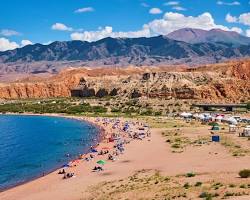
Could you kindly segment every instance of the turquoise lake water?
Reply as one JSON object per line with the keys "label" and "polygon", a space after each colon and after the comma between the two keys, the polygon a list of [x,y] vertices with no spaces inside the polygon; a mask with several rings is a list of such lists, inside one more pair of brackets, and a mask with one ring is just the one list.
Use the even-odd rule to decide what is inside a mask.
{"label": "turquoise lake water", "polygon": [[0,115],[0,190],[2,190],[28,181],[41,176],[58,168],[75,158],[82,153],[87,153],[92,145],[95,145],[99,139],[99,129],[93,125],[86,122],[73,119],[69,119],[60,117],[31,116]]}

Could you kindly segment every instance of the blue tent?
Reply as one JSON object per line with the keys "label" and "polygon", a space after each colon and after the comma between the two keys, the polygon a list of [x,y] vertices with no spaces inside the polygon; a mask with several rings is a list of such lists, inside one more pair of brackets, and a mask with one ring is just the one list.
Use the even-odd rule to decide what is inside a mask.
{"label": "blue tent", "polygon": [[218,135],[213,135],[212,137],[212,141],[215,142],[220,142],[220,136]]}

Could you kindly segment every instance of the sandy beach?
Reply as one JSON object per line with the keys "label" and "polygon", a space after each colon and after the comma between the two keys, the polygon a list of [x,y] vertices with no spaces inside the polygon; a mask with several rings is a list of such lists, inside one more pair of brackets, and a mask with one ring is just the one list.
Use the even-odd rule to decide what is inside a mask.
{"label": "sandy beach", "polygon": [[[183,152],[179,153],[173,153],[173,148],[166,142],[166,138],[163,133],[165,131],[176,131],[176,129],[160,128],[151,128],[151,137],[146,137],[141,140],[137,139],[133,139],[130,143],[125,145],[125,149],[124,153],[119,155],[115,161],[111,161],[107,160],[107,155],[97,155],[90,161],[82,161],[75,167],[71,167],[65,170],[75,173],[75,177],[64,180],[61,175],[58,174],[58,170],[43,177],[0,193],[0,200],[32,200],[55,199],[71,200],[84,199],[103,199],[94,192],[90,188],[100,183],[119,180],[125,181],[126,178],[141,170],[148,170],[159,171],[162,175],[171,177],[184,183],[187,179],[181,175],[191,172],[196,172],[196,176],[187,180],[193,182],[198,181],[217,181],[227,184],[233,183],[236,184],[250,184],[248,179],[243,180],[238,177],[238,172],[243,169],[249,168],[249,155],[241,157],[233,157],[226,148],[218,143],[209,143],[202,145],[188,145],[184,147]],[[190,140],[194,140],[201,136],[209,136],[210,133],[206,125],[201,127],[185,127],[178,131]],[[73,117],[77,119],[86,120],[103,128],[106,136],[113,132],[112,127],[113,123],[110,122],[104,125],[102,117],[99,121],[95,118]],[[91,170],[96,166],[96,162],[101,159],[108,161],[103,167],[105,171],[95,172]],[[114,195],[120,199],[136,199],[136,192],[132,193],[131,192],[124,196]],[[99,152],[104,146],[112,149],[114,144],[103,141],[97,148]],[[230,197],[228,199],[239,200],[249,200],[250,196],[245,195]],[[145,193],[144,199],[152,199],[151,193]],[[139,124],[133,127],[133,131],[138,131]],[[125,123],[126,119],[121,119],[121,123]],[[199,199],[197,196],[190,199]],[[250,188],[245,190],[249,192]]]}

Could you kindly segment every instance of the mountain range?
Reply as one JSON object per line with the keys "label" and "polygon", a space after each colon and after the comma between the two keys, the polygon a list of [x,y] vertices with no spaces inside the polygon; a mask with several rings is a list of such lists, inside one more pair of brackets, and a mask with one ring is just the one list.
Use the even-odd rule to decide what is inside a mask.
{"label": "mountain range", "polygon": [[29,45],[17,49],[0,52],[0,73],[16,72],[25,73],[50,72],[58,72],[61,67],[73,65],[76,66],[103,66],[105,65],[116,66],[137,65],[135,66],[150,65],[185,64],[190,65],[194,65],[210,63],[214,63],[225,60],[246,57],[250,57],[250,38],[231,31],[225,31],[217,29],[213,29],[209,31],[198,29],[185,28],[173,32],[165,36],[157,36],[148,38],[144,37],[138,38],[105,38],[95,42],[79,41],[54,42],[48,45],[37,44]]}
{"label": "mountain range", "polygon": [[245,45],[249,45],[250,43],[250,38],[242,35],[236,32],[230,31],[226,31],[219,29],[206,30],[198,29],[187,28],[183,28],[176,31],[172,32],[167,35],[168,38],[193,44],[200,43],[216,43],[218,42],[231,44],[235,46]]}

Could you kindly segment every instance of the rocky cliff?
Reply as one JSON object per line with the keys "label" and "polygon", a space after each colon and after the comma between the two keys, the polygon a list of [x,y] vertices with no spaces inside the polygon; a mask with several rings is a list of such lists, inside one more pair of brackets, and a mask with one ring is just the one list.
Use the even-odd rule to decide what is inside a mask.
{"label": "rocky cliff", "polygon": [[186,67],[151,67],[104,68],[98,68],[90,69],[86,68],[68,69],[50,78],[42,78],[38,79],[30,78],[18,82],[1,84],[0,87],[0,98],[5,99],[34,98],[63,97],[68,97],[72,95],[79,96],[93,96],[102,97],[108,95],[119,95],[128,98],[132,98],[144,96],[148,96],[152,98],[159,98],[194,99],[206,102],[237,102],[250,100],[250,60],[243,60],[211,65],[208,65],[190,69]]}

